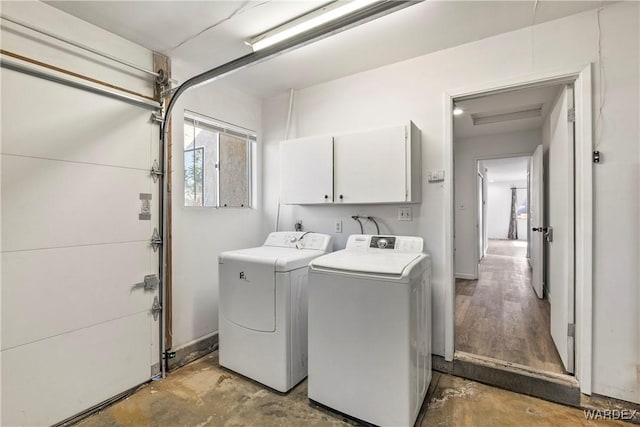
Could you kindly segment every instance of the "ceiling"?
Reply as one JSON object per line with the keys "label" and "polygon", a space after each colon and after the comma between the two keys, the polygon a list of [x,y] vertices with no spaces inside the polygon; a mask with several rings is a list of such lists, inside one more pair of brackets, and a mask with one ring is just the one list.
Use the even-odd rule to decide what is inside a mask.
{"label": "ceiling", "polygon": [[[263,63],[240,71],[226,78],[229,83],[257,96],[268,97],[291,88],[301,88],[369,69],[480,39],[599,7],[608,2],[596,1],[554,1],[550,0],[486,1],[446,1],[428,0]],[[52,6],[150,49],[170,56],[175,63],[180,63],[191,75],[213,68],[250,52],[250,48],[244,44],[245,40],[328,2],[328,0],[310,1],[255,0],[249,1],[92,1],[46,1]]]}
{"label": "ceiling", "polygon": [[520,181],[526,181],[529,164],[529,157],[515,157],[513,158],[495,159],[483,161],[483,165],[487,170],[486,176],[490,183],[497,182],[507,182],[510,184],[516,184]]}
{"label": "ceiling", "polygon": [[[463,110],[463,114],[454,117],[454,139],[465,138],[537,129],[541,127],[552,105],[563,85],[547,86],[517,90],[456,102],[455,105]],[[540,106],[540,115],[536,117],[518,119],[486,124],[474,124],[473,115],[501,115],[504,119],[506,114],[531,109]]]}

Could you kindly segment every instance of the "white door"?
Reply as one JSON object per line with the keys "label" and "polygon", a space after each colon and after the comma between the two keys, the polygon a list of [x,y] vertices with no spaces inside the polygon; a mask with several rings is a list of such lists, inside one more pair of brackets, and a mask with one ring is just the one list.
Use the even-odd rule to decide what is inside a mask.
{"label": "white door", "polygon": [[551,307],[551,334],[566,370],[570,372],[574,372],[574,340],[572,330],[574,323],[574,164],[573,156],[574,150],[574,123],[568,119],[568,113],[573,107],[573,88],[566,85],[551,113],[550,124],[549,175],[549,220],[546,226],[551,230],[547,245],[548,253],[548,285]]}
{"label": "white door", "polygon": [[[154,159],[158,158],[159,127],[149,122],[150,111],[113,99],[2,68],[1,191],[2,338],[1,343],[2,425],[52,425],[148,380],[158,365],[159,327],[150,310],[157,292],[133,286],[158,271],[158,254],[150,247],[150,239],[157,224],[158,185],[151,179],[149,171]],[[151,196],[151,219],[140,216],[142,200]]]}
{"label": "white door", "polygon": [[544,227],[543,220],[544,204],[543,190],[544,192],[543,155],[543,146],[539,145],[536,149],[531,159],[530,190],[531,188],[530,207],[529,211],[531,231],[529,234],[531,241],[531,251],[530,258],[532,269],[532,285],[537,297],[543,299],[544,271],[544,238],[542,228]]}
{"label": "white door", "polygon": [[334,139],[334,195],[336,202],[353,203],[376,203],[405,202],[407,198],[407,126],[396,126],[383,129],[337,136]]}
{"label": "white door", "polygon": [[333,137],[312,137],[283,141],[280,146],[281,176],[281,204],[318,204],[331,203],[333,199]]}

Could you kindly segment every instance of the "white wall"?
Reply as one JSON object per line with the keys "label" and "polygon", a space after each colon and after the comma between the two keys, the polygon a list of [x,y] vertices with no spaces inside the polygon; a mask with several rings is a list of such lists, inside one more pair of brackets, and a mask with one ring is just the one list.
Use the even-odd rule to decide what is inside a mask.
{"label": "white wall", "polygon": [[[559,20],[505,34],[299,90],[296,99],[293,136],[298,137],[402,123],[411,118],[422,131],[423,170],[444,169],[443,92],[519,76],[542,70],[546,71],[598,61],[598,11],[590,11]],[[639,87],[638,68],[638,3],[627,2],[609,5],[600,12],[601,44],[605,70],[606,104],[603,110],[602,129],[598,137],[604,161],[595,167],[594,336],[593,392],[633,401],[640,402],[640,386],[638,382],[640,296],[638,290],[640,243],[638,172],[639,153],[638,140]],[[346,221],[343,234],[335,236],[337,249],[343,246],[347,235],[358,230],[347,216],[356,213],[367,213],[383,219],[385,232],[422,235],[433,262],[433,352],[444,355],[445,295],[444,261],[445,253],[443,185],[447,185],[451,177],[443,184],[424,184],[423,203],[413,208],[414,222],[396,222],[396,206],[282,207],[282,223],[290,227],[295,219],[302,219],[306,229],[330,233],[334,219],[342,218]],[[272,230],[278,198],[278,145],[284,134],[288,96],[283,94],[264,101],[263,107],[265,172],[264,178],[265,200],[264,232]],[[595,81],[594,86],[595,106],[599,101],[600,82],[598,68],[594,67]]]}
{"label": "white wall", "polygon": [[[476,224],[475,197],[476,163],[478,159],[502,157],[521,155],[531,155],[537,146],[541,144],[541,131],[536,129],[522,132],[507,133],[458,139],[454,141],[455,177],[454,201],[455,215],[455,259],[454,266],[456,276],[464,278],[474,278],[475,270],[475,243]],[[488,210],[487,221],[491,221],[492,214]],[[490,181],[490,170],[487,175]],[[488,236],[491,237],[491,233],[488,229]]]}
{"label": "white wall", "polygon": [[[493,239],[507,239],[510,219],[511,203],[511,187],[515,186],[518,188],[525,188],[524,191],[520,189],[516,190],[518,206],[526,197],[526,181],[517,181],[513,182],[496,182],[488,184],[487,216],[488,226],[488,238]],[[524,221],[525,225],[524,230],[522,227],[522,220],[517,220],[518,236],[518,240],[527,240],[526,229],[526,221]]]}
{"label": "white wall", "polygon": [[[186,109],[249,129],[254,130],[258,133],[257,177],[261,177],[261,104],[258,99],[232,88],[221,81],[186,92],[178,101],[173,111],[172,120],[173,158],[172,183],[173,224],[172,231],[173,270],[172,274],[173,304],[173,350],[216,332],[218,328],[218,255],[223,251],[260,245],[264,239],[261,223],[261,183],[258,179],[258,203],[253,209],[184,207],[183,113]],[[182,64],[174,62],[175,77],[182,82],[195,73]]]}

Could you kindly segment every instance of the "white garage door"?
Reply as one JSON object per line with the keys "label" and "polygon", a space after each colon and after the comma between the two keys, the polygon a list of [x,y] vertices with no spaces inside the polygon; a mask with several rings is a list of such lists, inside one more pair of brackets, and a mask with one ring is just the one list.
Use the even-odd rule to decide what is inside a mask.
{"label": "white garage door", "polygon": [[[61,421],[149,379],[158,363],[158,323],[150,312],[156,292],[133,287],[147,275],[158,273],[158,256],[149,242],[158,221],[158,185],[151,179],[149,170],[158,153],[159,126],[149,121],[150,111],[120,101],[2,68],[1,193],[1,234],[2,324],[1,347],[2,425],[48,425]],[[141,194],[151,194],[151,220],[140,220]]]}

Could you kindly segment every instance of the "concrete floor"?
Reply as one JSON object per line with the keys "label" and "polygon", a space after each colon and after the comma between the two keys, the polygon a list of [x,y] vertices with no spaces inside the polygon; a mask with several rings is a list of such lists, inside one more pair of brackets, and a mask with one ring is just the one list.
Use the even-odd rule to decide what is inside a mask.
{"label": "concrete floor", "polygon": [[[348,426],[357,424],[338,415],[309,405],[306,394],[306,380],[285,395],[273,391],[219,366],[217,351],[188,365],[171,372],[164,381],[150,383],[129,397],[82,421],[78,425],[83,427],[150,426],[187,426],[191,427],[214,426]],[[565,426],[624,426],[629,424],[616,421],[588,421],[581,410],[506,391],[459,378],[434,372],[428,404],[424,406],[416,424],[420,426]]]}

